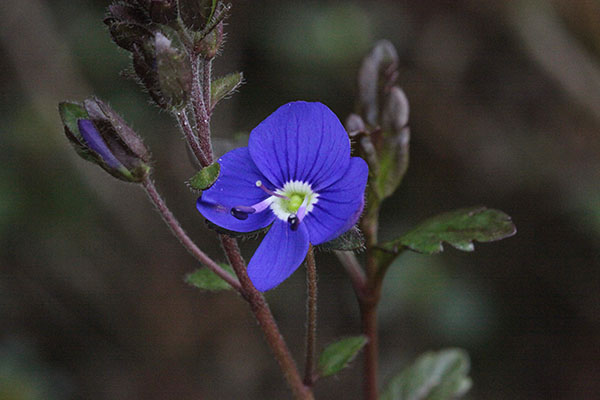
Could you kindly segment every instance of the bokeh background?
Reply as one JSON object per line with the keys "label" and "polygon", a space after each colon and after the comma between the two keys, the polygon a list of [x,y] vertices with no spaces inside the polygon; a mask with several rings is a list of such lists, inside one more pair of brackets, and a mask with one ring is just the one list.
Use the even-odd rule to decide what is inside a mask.
{"label": "bokeh background", "polygon": [[[216,75],[243,70],[247,83],[215,112],[214,125],[217,153],[245,143],[248,131],[281,104],[298,99],[323,101],[343,119],[353,111],[357,69],[374,41],[385,37],[396,45],[401,59],[399,82],[411,102],[411,163],[403,185],[383,208],[382,236],[390,239],[431,214],[480,203],[511,214],[518,228],[517,236],[497,243],[479,244],[473,254],[449,249],[437,257],[405,253],[389,271],[380,311],[382,383],[423,351],[450,346],[464,347],[471,354],[474,385],[468,399],[593,399],[600,394],[600,3],[592,0],[434,1],[245,1],[234,1],[224,52],[215,65]],[[126,53],[112,44],[102,20],[108,0],[2,0],[0,12],[0,400],[109,399],[281,399],[290,397],[279,371],[245,303],[232,293],[203,293],[185,284],[182,277],[197,266],[167,230],[140,188],[114,180],[97,167],[77,158],[63,135],[56,108],[60,100],[82,100],[93,93],[110,102],[143,136],[154,154],[157,185],[191,236],[216,258],[223,259],[214,234],[206,228],[194,206],[195,198],[183,182],[195,172],[174,122],[151,105],[135,83],[119,75],[129,65]],[[319,346],[359,331],[358,308],[348,279],[332,254],[319,254]],[[304,275],[301,271],[266,296],[294,353],[301,359],[304,325]],[[360,399],[360,359],[350,369],[316,386],[321,399]],[[257,242],[245,242],[244,249],[248,256]]]}

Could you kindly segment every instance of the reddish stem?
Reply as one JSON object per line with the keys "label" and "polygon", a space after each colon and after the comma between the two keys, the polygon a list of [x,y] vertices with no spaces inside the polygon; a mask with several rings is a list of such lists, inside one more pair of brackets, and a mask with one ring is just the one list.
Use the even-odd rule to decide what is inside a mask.
{"label": "reddish stem", "polygon": [[295,399],[302,400],[308,400],[315,399],[309,387],[305,386],[299,373],[293,358],[279,330],[272,314],[263,296],[254,286],[247,275],[245,263],[242,257],[236,240],[230,237],[224,235],[220,235],[220,239],[228,259],[237,275],[244,292],[244,297],[248,302],[252,311],[260,326],[282,370],[287,381],[293,392]]}

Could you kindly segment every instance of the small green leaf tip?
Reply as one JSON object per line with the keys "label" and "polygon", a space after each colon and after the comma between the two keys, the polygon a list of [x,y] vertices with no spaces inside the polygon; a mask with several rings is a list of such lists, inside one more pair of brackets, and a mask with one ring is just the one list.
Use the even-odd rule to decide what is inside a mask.
{"label": "small green leaf tip", "polygon": [[213,81],[211,85],[211,108],[213,108],[217,103],[231,95],[243,82],[243,74],[240,72],[235,72],[222,77],[218,78]]}
{"label": "small green leaf tip", "polygon": [[402,371],[399,375],[392,379],[383,393],[378,400],[448,400],[460,398],[472,387],[472,381],[468,376],[470,365],[468,354],[462,349],[446,349],[436,352],[429,352],[422,355],[410,366]]}
{"label": "small green leaf tip", "polygon": [[325,348],[318,360],[318,371],[321,376],[325,377],[333,375],[345,368],[356,356],[368,341],[367,337],[363,335],[359,335],[343,339],[329,345]]}
{"label": "small green leaf tip", "polygon": [[440,214],[425,221],[399,238],[382,244],[380,247],[387,251],[398,252],[403,246],[420,253],[431,254],[443,252],[443,241],[462,251],[474,251],[473,241],[488,242],[499,240],[512,236],[516,233],[516,228],[509,216],[501,211],[482,207],[473,207]]}
{"label": "small green leaf tip", "polygon": [[216,181],[218,179],[220,172],[220,165],[216,162],[215,162],[203,168],[191,178],[189,179],[188,183],[191,188],[197,190],[201,191],[209,189]]}
{"label": "small green leaf tip", "polygon": [[[227,290],[231,289],[231,286],[212,271],[206,268],[200,268],[193,272],[186,275],[185,282],[202,290],[215,291]],[[233,268],[227,264],[219,264],[222,268],[233,276],[234,276]]]}

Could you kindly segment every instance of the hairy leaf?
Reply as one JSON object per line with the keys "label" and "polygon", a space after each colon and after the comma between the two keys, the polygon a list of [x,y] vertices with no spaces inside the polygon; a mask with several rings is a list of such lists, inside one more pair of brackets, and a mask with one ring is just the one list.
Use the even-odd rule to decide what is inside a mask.
{"label": "hairy leaf", "polygon": [[219,177],[220,169],[220,165],[216,162],[215,162],[203,168],[191,178],[188,182],[189,186],[194,189],[202,191],[207,189],[211,187]]}
{"label": "hairy leaf", "polygon": [[399,238],[382,244],[380,247],[386,251],[398,252],[403,246],[414,251],[427,254],[433,254],[443,251],[443,241],[462,251],[474,251],[473,241],[488,242],[502,239],[516,234],[516,228],[509,216],[501,211],[482,207],[473,207],[440,214],[425,221]]}
{"label": "hairy leaf", "polygon": [[429,352],[422,355],[412,365],[405,369],[401,373],[391,380],[379,400],[445,400],[456,399],[464,395],[470,388],[472,383],[468,375],[470,367],[469,357],[465,351],[458,349],[447,349],[437,352]]}
{"label": "hairy leaf", "polygon": [[243,74],[240,72],[235,72],[214,80],[211,85],[211,107],[214,107],[218,102],[232,94],[243,82]]}
{"label": "hairy leaf", "polygon": [[323,243],[319,245],[319,249],[327,251],[336,250],[348,251],[363,250],[364,248],[364,238],[358,226],[354,226],[343,234],[336,238],[327,242]]}

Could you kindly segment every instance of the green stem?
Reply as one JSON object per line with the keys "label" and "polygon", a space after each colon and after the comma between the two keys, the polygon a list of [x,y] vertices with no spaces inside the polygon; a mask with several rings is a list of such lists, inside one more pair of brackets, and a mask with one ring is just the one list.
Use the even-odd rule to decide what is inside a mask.
{"label": "green stem", "polygon": [[317,308],[317,280],[316,265],[313,246],[310,245],[306,259],[307,281],[307,316],[306,339],[306,346],[305,369],[304,384],[311,387],[314,382],[315,373],[314,370],[314,363],[316,343]]}

